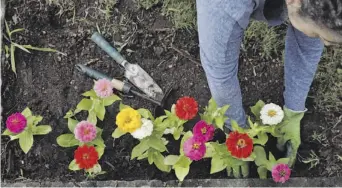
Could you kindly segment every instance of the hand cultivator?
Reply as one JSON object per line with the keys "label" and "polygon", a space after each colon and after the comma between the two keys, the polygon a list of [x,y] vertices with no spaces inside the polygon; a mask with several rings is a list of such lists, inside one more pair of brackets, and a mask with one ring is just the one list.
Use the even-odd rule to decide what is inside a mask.
{"label": "hand cultivator", "polygon": [[[130,63],[114,48],[98,33],[96,32],[92,35],[91,39],[109,55],[119,64],[125,68],[125,76],[127,80],[123,81],[117,79],[111,78],[111,77],[91,68],[81,64],[77,64],[76,67],[78,70],[90,77],[97,80],[100,79],[106,79],[110,80],[114,88],[119,91],[126,95],[132,95],[140,97],[153,103],[157,105],[155,108],[154,112],[159,111],[164,108],[164,103],[165,101],[173,90],[173,88],[168,89],[165,94],[162,90],[145,70],[142,69],[139,65]],[[142,91],[143,93],[139,92]]]}

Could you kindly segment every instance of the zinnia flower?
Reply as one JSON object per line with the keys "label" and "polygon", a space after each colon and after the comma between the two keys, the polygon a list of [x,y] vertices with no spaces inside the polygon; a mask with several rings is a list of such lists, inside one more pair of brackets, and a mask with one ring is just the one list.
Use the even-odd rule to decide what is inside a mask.
{"label": "zinnia flower", "polygon": [[270,104],[266,104],[260,111],[261,117],[260,117],[263,123],[263,124],[274,125],[275,125],[281,122],[284,117],[284,113],[281,107],[275,104],[271,103]]}
{"label": "zinnia flower", "polygon": [[245,133],[242,134],[236,131],[232,132],[231,131],[226,141],[226,145],[229,152],[230,151],[232,156],[233,156],[237,158],[246,158],[250,156],[252,152],[253,148],[253,140]]}
{"label": "zinnia flower", "polygon": [[80,121],[76,126],[74,130],[75,138],[79,140],[81,142],[85,143],[90,142],[96,138],[97,131],[95,126],[91,123],[87,121]]}
{"label": "zinnia flower", "polygon": [[189,159],[197,161],[203,158],[206,152],[206,148],[204,140],[200,137],[192,137],[190,138],[184,142],[183,149],[185,156],[187,156]]}
{"label": "zinnia flower", "polygon": [[212,139],[214,135],[214,131],[215,129],[213,125],[208,125],[205,121],[201,120],[202,121],[197,122],[193,128],[193,133],[195,137],[202,137],[205,142],[206,142]]}
{"label": "zinnia flower", "polygon": [[107,79],[103,78],[104,79],[100,79],[95,82],[94,86],[94,90],[96,93],[98,97],[105,98],[111,96],[113,93],[113,87],[111,82]]}
{"label": "zinnia flower", "polygon": [[287,164],[279,164],[275,165],[272,169],[272,177],[275,182],[279,182],[284,183],[290,178],[291,172],[291,171]]}
{"label": "zinnia flower", "polygon": [[146,137],[151,135],[153,131],[153,125],[152,121],[144,118],[142,118],[142,123],[141,127],[137,129],[133,132],[131,134],[134,138],[138,139],[142,139]]}
{"label": "zinnia flower", "polygon": [[134,109],[129,107],[122,110],[117,114],[116,119],[116,123],[118,127],[122,131],[131,133],[140,128],[142,123],[141,116],[138,111],[134,110]]}
{"label": "zinnia flower", "polygon": [[20,113],[15,113],[13,114],[7,118],[6,122],[6,126],[9,131],[13,133],[17,134],[21,132],[26,128],[27,124],[27,120],[25,116]]}
{"label": "zinnia flower", "polygon": [[89,169],[94,167],[97,163],[99,157],[97,152],[94,146],[90,146],[85,145],[81,146],[80,145],[74,153],[74,158],[77,165],[82,169]]}
{"label": "zinnia flower", "polygon": [[183,97],[179,99],[178,99],[176,103],[175,108],[176,115],[177,115],[179,119],[185,120],[189,120],[195,117],[198,111],[198,104],[195,100],[194,98],[190,97]]}

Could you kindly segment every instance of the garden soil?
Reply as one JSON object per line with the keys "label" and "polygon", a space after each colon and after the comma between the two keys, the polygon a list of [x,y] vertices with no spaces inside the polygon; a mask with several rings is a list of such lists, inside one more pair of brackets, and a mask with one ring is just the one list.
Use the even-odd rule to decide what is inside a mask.
{"label": "garden soil", "polygon": [[[68,166],[73,157],[74,148],[63,148],[57,145],[56,138],[60,135],[68,132],[67,121],[63,117],[68,110],[76,107],[77,103],[82,99],[81,94],[91,89],[94,81],[75,70],[75,64],[85,64],[118,79],[123,79],[123,69],[89,39],[92,33],[98,30],[102,31],[106,39],[119,48],[129,62],[137,63],[150,74],[164,91],[173,86],[176,90],[168,100],[168,107],[182,96],[192,96],[200,103],[201,112],[211,97],[204,72],[199,62],[199,48],[196,30],[173,30],[170,22],[160,14],[158,6],[150,10],[141,10],[130,0],[120,1],[116,4],[111,16],[107,19],[103,16],[98,16],[94,10],[99,2],[90,0],[74,1],[75,9],[61,11],[60,7],[36,0],[16,0],[7,2],[6,19],[10,24],[11,29],[25,28],[25,32],[14,35],[13,40],[20,44],[30,44],[34,46],[55,48],[67,55],[34,51],[30,54],[17,49],[15,53],[17,76],[11,70],[9,60],[2,55],[1,68],[2,80],[2,130],[4,130],[6,117],[15,112],[21,111],[28,106],[35,114],[44,116],[42,123],[52,125],[53,131],[46,136],[35,136],[34,145],[27,155],[22,152],[17,141],[10,142],[7,136],[1,137],[1,180],[32,179],[38,181],[81,181],[87,178],[81,171],[75,172],[68,170]],[[308,111],[302,124],[302,144],[299,150],[299,156],[292,175],[304,177],[341,176],[342,162],[338,159],[337,154],[342,154],[342,123],[331,124],[325,115],[314,111],[309,99],[308,101]],[[127,135],[117,139],[112,139],[111,134],[115,127],[115,118],[119,102],[108,108],[104,122],[99,122],[98,126],[104,129],[103,137],[106,145],[105,153],[100,161],[101,166],[107,173],[96,177],[97,180],[122,180],[153,179],[166,180],[177,179],[173,172],[168,174],[160,171],[153,165],[148,165],[147,161],[130,160],[130,153],[138,141]],[[279,58],[267,61],[261,59],[257,52],[246,52],[240,55],[239,74],[245,108],[249,113],[249,108],[260,99],[282,105],[283,77],[283,65]],[[185,178],[224,178],[228,175],[224,172],[210,175],[210,159],[191,164],[190,174]],[[146,108],[153,110],[153,103],[123,95],[123,102],[135,108]],[[317,165],[310,169],[310,164],[300,162],[309,157],[312,150],[319,158]],[[178,154],[179,142],[171,142],[168,147],[173,154]],[[251,165],[251,177],[257,177],[256,169]],[[313,139],[314,132],[323,136],[318,140]],[[282,153],[275,153],[279,158]],[[337,114],[327,114],[333,117]],[[186,128],[192,128],[189,123]]]}

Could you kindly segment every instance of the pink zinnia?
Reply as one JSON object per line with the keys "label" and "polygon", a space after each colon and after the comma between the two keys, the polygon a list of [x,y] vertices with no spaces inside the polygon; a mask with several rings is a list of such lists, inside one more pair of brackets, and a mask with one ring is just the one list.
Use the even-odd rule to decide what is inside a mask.
{"label": "pink zinnia", "polygon": [[272,169],[272,176],[274,181],[277,182],[285,183],[290,177],[291,173],[291,171],[287,164],[277,164],[279,165],[275,165]]}
{"label": "pink zinnia", "polygon": [[206,148],[205,143],[203,139],[204,138],[198,137],[194,137],[190,138],[184,142],[183,149],[185,156],[186,156],[192,160],[198,161],[199,160],[203,158],[206,152]]}
{"label": "pink zinnia", "polygon": [[86,143],[91,141],[95,139],[97,131],[96,132],[96,127],[91,123],[87,121],[80,121],[76,126],[74,131],[76,139],[77,139],[81,142]]}
{"label": "pink zinnia", "polygon": [[193,128],[194,137],[202,137],[202,139],[206,142],[212,139],[214,135],[214,130],[215,130],[213,125],[208,125],[205,121],[201,120],[202,121],[197,122],[195,126]]}
{"label": "pink zinnia", "polygon": [[25,116],[20,113],[15,113],[13,114],[7,118],[6,122],[6,126],[9,131],[13,133],[19,133],[23,131],[27,125],[27,120]]}
{"label": "pink zinnia", "polygon": [[104,98],[111,96],[113,93],[113,88],[112,83],[108,80],[104,78],[103,79],[99,79],[99,80],[95,82],[94,86],[94,90],[99,97]]}

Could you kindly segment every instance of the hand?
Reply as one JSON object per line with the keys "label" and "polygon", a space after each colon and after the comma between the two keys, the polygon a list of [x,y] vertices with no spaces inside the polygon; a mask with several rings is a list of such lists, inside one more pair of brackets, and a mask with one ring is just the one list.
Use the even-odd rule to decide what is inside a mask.
{"label": "hand", "polygon": [[285,107],[284,108],[284,119],[282,123],[277,126],[279,126],[278,130],[283,136],[277,138],[277,146],[279,150],[284,151],[286,145],[287,152],[286,157],[289,157],[289,166],[293,166],[296,160],[296,157],[298,149],[301,143],[300,130],[300,122],[303,117],[305,112],[299,112],[293,111]]}

